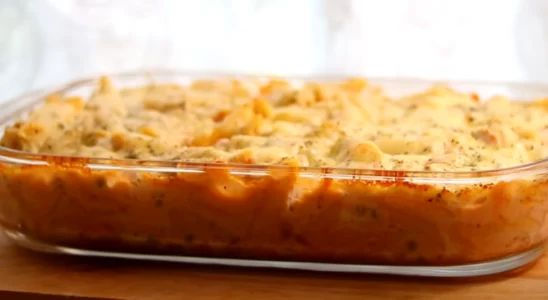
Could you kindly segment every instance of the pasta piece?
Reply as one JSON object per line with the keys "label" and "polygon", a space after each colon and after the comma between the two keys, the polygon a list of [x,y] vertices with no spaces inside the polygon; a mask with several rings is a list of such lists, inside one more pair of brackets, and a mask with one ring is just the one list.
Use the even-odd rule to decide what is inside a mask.
{"label": "pasta piece", "polygon": [[182,87],[175,85],[162,85],[158,86],[151,86],[146,92],[143,100],[143,104],[146,109],[155,110],[162,112],[165,112],[170,110],[179,109],[185,110],[188,109],[187,104],[187,96],[184,89]]}
{"label": "pasta piece", "polygon": [[331,155],[337,161],[341,162],[348,161],[352,161],[370,163],[381,162],[384,154],[374,143],[370,142],[357,142],[349,139],[345,137],[342,137],[336,142],[331,151]]}
{"label": "pasta piece", "polygon": [[493,126],[490,128],[483,128],[476,131],[471,134],[477,139],[480,140],[489,145],[494,145],[502,147],[506,147],[511,146],[519,140],[519,136],[508,126],[498,124]]}

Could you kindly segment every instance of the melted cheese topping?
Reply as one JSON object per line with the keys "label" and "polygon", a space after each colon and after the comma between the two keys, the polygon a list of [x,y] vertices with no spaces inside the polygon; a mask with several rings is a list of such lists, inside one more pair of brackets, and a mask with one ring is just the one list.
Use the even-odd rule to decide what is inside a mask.
{"label": "melted cheese topping", "polygon": [[544,159],[548,152],[548,101],[514,102],[500,95],[480,102],[476,95],[460,93],[443,86],[436,86],[424,92],[392,100],[379,88],[359,79],[333,83],[307,83],[299,88],[281,80],[272,80],[266,83],[231,80],[199,80],[187,86],[171,84],[153,85],[129,89],[115,89],[107,78],[101,78],[97,91],[86,102],[77,97],[65,98],[51,95],[42,107],[31,113],[27,119],[7,128],[1,141],[2,146],[34,153],[89,157],[206,162],[222,162],[277,165],[292,162],[301,166],[324,167],[367,168],[393,170],[469,171],[494,169],[519,165]]}

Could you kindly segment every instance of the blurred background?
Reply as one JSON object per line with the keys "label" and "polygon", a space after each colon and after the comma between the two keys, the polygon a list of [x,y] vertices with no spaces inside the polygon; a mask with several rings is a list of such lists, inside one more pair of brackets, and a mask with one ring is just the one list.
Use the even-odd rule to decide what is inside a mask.
{"label": "blurred background", "polygon": [[540,0],[231,0],[0,0],[0,99],[5,100],[26,90],[59,84],[75,78],[117,71],[147,68],[169,68],[291,75],[322,73],[355,74],[363,75],[501,81],[523,81],[548,82],[548,1]]}

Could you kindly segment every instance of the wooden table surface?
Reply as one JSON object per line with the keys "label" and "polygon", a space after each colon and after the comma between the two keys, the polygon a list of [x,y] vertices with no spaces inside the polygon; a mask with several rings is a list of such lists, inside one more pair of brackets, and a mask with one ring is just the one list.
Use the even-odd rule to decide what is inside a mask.
{"label": "wooden table surface", "polygon": [[548,256],[521,270],[496,276],[462,279],[411,278],[375,275],[318,273],[310,272],[236,268],[114,260],[96,259],[39,254],[13,246],[0,233],[0,299],[196,299],[382,299],[540,299],[548,299]]}

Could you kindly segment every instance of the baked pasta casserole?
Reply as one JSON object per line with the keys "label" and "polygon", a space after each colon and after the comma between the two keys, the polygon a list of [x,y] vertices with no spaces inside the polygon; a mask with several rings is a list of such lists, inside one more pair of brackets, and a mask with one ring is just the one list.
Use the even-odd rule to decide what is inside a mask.
{"label": "baked pasta casserole", "polygon": [[[438,84],[420,93],[394,98],[364,79],[296,84],[279,79],[197,79],[188,84],[158,83],[120,89],[104,76],[90,98],[53,94],[29,114],[5,127],[1,141],[2,155],[24,155],[40,158],[43,164],[22,165],[5,159],[0,164],[0,221],[4,227],[52,244],[97,250],[201,256],[329,262],[413,265],[454,265],[493,260],[539,246],[548,236],[548,178],[543,160],[548,156],[548,100],[518,102],[499,95],[484,100],[474,93],[463,93]],[[527,174],[517,178],[498,178],[513,168],[527,170]],[[109,168],[95,168],[98,159]]]}

